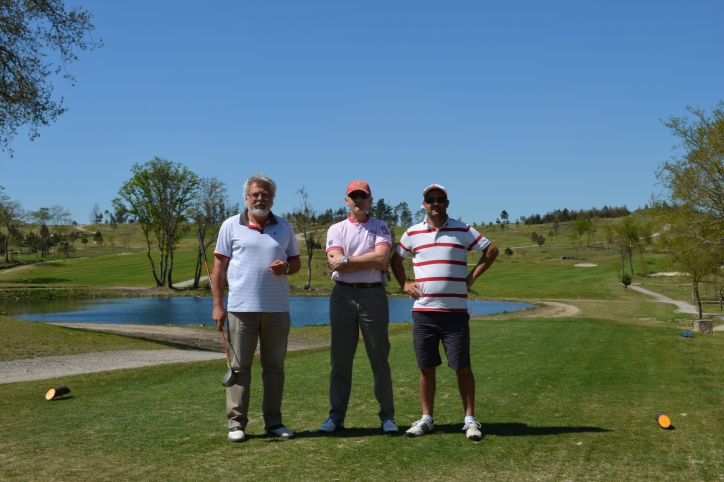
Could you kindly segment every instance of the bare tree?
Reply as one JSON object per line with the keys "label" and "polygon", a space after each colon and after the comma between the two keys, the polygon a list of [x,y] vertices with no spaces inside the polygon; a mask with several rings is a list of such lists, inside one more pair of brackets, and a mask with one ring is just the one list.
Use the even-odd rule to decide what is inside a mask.
{"label": "bare tree", "polygon": [[201,234],[202,243],[199,247],[195,272],[193,288],[198,289],[203,269],[203,254],[211,245],[217,241],[220,226],[229,214],[229,210],[226,184],[215,177],[200,179],[197,188],[197,197],[191,209],[191,216]]}
{"label": "bare tree", "polygon": [[100,207],[98,203],[95,203],[89,213],[90,224],[97,224],[102,223],[103,216],[103,212]]}
{"label": "bare tree", "polygon": [[305,291],[311,288],[312,265],[312,261],[315,249],[323,248],[320,242],[329,227],[329,223],[320,222],[318,215],[308,200],[308,194],[303,186],[302,188],[295,193],[302,195],[302,204],[290,214],[290,219],[295,226],[297,232],[301,234],[306,246],[307,256],[307,282],[304,286]]}

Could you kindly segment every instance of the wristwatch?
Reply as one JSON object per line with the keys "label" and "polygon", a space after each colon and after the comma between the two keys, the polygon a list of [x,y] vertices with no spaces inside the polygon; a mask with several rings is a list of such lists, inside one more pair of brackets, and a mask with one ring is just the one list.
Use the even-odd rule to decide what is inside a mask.
{"label": "wristwatch", "polygon": [[286,261],[286,268],[284,273],[285,275],[288,274],[288,273],[290,269],[290,265],[288,261]]}
{"label": "wristwatch", "polygon": [[347,266],[349,263],[349,259],[347,255],[343,256],[343,260],[342,262],[343,266]]}

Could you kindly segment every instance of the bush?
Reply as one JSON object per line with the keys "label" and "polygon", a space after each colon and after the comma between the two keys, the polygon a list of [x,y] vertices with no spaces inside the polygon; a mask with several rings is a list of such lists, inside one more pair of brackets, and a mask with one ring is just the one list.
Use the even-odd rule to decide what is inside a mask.
{"label": "bush", "polygon": [[624,286],[626,288],[631,284],[632,280],[631,275],[624,273],[621,279],[621,282]]}

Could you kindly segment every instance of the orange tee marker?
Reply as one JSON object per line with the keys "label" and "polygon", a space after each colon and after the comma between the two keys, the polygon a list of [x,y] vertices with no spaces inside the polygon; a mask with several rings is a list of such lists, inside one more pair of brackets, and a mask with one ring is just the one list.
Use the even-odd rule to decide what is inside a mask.
{"label": "orange tee marker", "polygon": [[670,418],[665,414],[663,412],[659,412],[655,414],[655,419],[662,428],[669,428],[671,424]]}

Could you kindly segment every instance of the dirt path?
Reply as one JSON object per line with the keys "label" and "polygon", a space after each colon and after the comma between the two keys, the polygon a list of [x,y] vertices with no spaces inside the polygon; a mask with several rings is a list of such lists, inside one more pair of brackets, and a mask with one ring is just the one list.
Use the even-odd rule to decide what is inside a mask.
{"label": "dirt path", "polygon": [[62,356],[55,356],[0,362],[0,384],[57,378],[80,374],[164,364],[203,361],[225,358],[223,353],[204,351],[167,349],[169,350],[138,350],[114,351]]}
{"label": "dirt path", "polygon": [[[0,384],[54,378],[72,375],[163,364],[201,361],[225,358],[221,336],[218,331],[181,327],[88,323],[51,323],[57,326],[106,332],[152,340],[175,343],[200,349],[205,351],[174,349],[118,351],[111,351],[74,355],[46,357],[0,362]],[[292,351],[328,346],[328,340],[312,340],[290,336],[287,350]]]}
{"label": "dirt path", "polygon": [[543,306],[535,310],[530,310],[522,313],[518,318],[559,318],[576,316],[580,313],[580,309],[578,307],[558,302],[549,301],[545,301]]}

